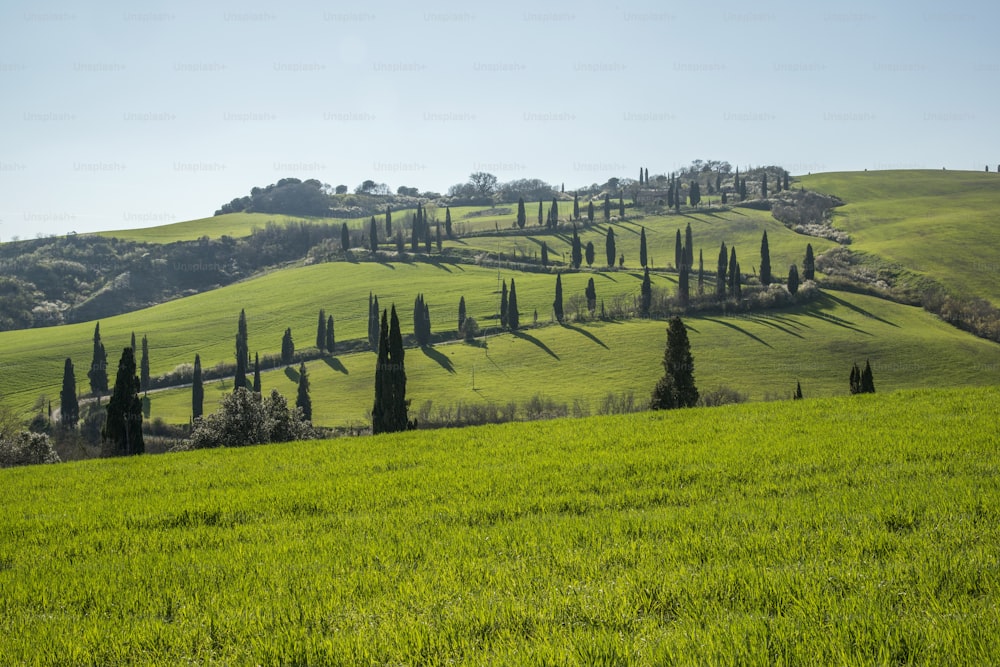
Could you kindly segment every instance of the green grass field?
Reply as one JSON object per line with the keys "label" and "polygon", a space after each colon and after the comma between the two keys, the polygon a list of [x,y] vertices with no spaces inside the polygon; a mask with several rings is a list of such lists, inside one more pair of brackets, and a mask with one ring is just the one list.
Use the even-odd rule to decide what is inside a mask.
{"label": "green grass field", "polygon": [[1000,661],[1000,484],[1000,442],[995,417],[1000,391],[990,388],[822,399],[358,438],[0,470],[0,664],[529,664],[592,665],[703,664],[995,664]]}
{"label": "green grass field", "polygon": [[180,241],[190,241],[205,237],[215,239],[225,236],[237,238],[248,236],[257,228],[262,229],[270,222],[280,225],[302,220],[313,223],[339,223],[347,222],[350,228],[360,228],[362,220],[347,220],[331,218],[307,218],[261,213],[232,213],[223,215],[145,228],[100,232],[95,235],[149,243],[170,243]]}
{"label": "green grass field", "polygon": [[833,220],[835,226],[848,232],[853,240],[851,248],[873,253],[935,279],[952,289],[991,300],[996,305],[1000,305],[1000,226],[997,212],[1000,208],[1000,174],[981,172],[914,170],[902,171],[842,172],[803,176],[796,179],[805,188],[838,196],[847,204],[835,210]]}

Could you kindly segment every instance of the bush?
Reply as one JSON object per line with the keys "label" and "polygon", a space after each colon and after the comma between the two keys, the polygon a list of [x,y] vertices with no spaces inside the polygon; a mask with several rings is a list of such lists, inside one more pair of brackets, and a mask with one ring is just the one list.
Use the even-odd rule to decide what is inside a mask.
{"label": "bush", "polygon": [[711,391],[702,393],[699,398],[697,405],[700,407],[713,407],[730,404],[743,403],[748,400],[748,396],[732,388],[723,385]]}
{"label": "bush", "polygon": [[4,468],[17,466],[54,463],[59,463],[60,459],[54,450],[48,435],[23,431],[12,439],[7,439],[0,441],[0,467]]}
{"label": "bush", "polygon": [[241,387],[224,398],[218,411],[196,421],[188,445],[174,449],[193,449],[223,447],[234,447],[313,438],[314,433],[310,424],[303,417],[300,409],[289,409],[286,399],[274,389],[266,399]]}

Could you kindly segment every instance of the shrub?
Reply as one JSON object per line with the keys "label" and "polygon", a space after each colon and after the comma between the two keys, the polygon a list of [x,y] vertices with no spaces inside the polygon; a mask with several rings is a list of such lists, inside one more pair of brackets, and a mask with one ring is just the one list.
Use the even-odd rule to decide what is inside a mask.
{"label": "shrub", "polygon": [[54,450],[48,435],[23,431],[11,439],[0,440],[0,467],[4,468],[17,466],[54,463],[59,463],[60,459]]}
{"label": "shrub", "polygon": [[713,407],[730,404],[743,403],[749,399],[747,395],[722,384],[720,387],[708,392],[702,393],[698,402],[698,407]]}
{"label": "shrub", "polygon": [[299,409],[289,409],[286,399],[275,390],[264,399],[245,388],[239,388],[222,400],[219,410],[195,422],[189,444],[175,449],[194,448],[234,447],[313,438],[314,434],[310,424],[303,417]]}

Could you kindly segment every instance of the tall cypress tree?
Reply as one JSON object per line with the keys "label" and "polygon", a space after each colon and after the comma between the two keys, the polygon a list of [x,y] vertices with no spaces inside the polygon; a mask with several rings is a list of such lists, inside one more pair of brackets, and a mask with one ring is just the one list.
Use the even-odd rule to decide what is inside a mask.
{"label": "tall cypress tree", "polygon": [[684,257],[684,263],[690,272],[694,266],[693,259],[693,239],[691,225],[688,223],[685,230]]}
{"label": "tall cypress tree", "polygon": [[550,210],[551,226],[554,230],[558,225],[558,216],[559,216],[557,199],[553,197]]}
{"label": "tall cypress tree", "polygon": [[623,195],[620,194],[619,199],[619,219],[624,221],[625,215],[625,207],[623,199]]}
{"label": "tall cypress tree", "polygon": [[519,328],[519,309],[516,292],[515,280],[512,277],[511,281],[507,309],[507,325],[513,332]]}
{"label": "tall cypress tree", "polygon": [[563,308],[563,296],[561,278],[561,274],[557,274],[555,289],[555,296],[553,304],[553,311],[556,319],[559,323],[563,323],[563,317],[564,313]]}
{"label": "tall cypress tree", "polygon": [[595,259],[595,249],[594,245],[592,241],[588,241],[585,247],[584,251],[584,255],[588,268],[592,266]]}
{"label": "tall cypress tree", "polygon": [[721,242],[716,274],[716,296],[721,299],[725,297],[727,290],[727,276],[728,254],[725,242]]}
{"label": "tall cypress tree", "polygon": [[547,267],[549,263],[548,253],[547,242],[543,241],[542,243],[540,255],[540,260],[543,267]]}
{"label": "tall cypress tree", "polygon": [[680,230],[676,229],[675,246],[675,269],[679,271],[684,262],[683,244]]}
{"label": "tall cypress tree", "polygon": [[688,265],[684,264],[681,268],[678,281],[678,300],[679,304],[682,308],[686,308],[690,301],[690,289],[689,282],[690,282]]}
{"label": "tall cypress tree", "polygon": [[64,372],[60,397],[60,420],[61,426],[65,429],[74,429],[79,421],[79,404],[78,400],[74,367],[70,358],[67,357],[64,365]]}
{"label": "tall cypress tree", "polygon": [[238,331],[236,337],[236,368],[234,380],[234,391],[240,388],[247,388],[247,383],[246,374],[249,361],[247,325],[246,321],[245,310],[241,308],[238,324]]}
{"label": "tall cypress tree", "polygon": [[374,351],[378,351],[379,327],[379,322],[378,315],[379,311],[378,298],[370,292],[369,299],[368,341],[370,348]]}
{"label": "tall cypress tree", "polygon": [[590,277],[585,291],[585,295],[587,303],[588,310],[591,316],[593,316],[596,309],[597,300],[595,283],[593,277]]}
{"label": "tall cypress tree", "polygon": [[544,217],[543,204],[541,200],[539,200],[538,207],[538,225],[541,226],[544,224]]}
{"label": "tall cypress tree", "polygon": [[856,362],[855,362],[852,367],[850,374],[849,383],[850,394],[854,395],[861,393],[861,372]]}
{"label": "tall cypress tree", "polygon": [[502,328],[506,328],[508,319],[507,315],[508,303],[508,294],[506,280],[503,280],[499,310],[500,323]]}
{"label": "tall cypress tree", "polygon": [[703,252],[699,248],[698,280],[697,287],[698,294],[699,296],[704,294],[704,269]]}
{"label": "tall cypress tree", "polygon": [[290,328],[286,328],[282,339],[281,356],[281,360],[284,365],[289,366],[294,362],[294,343]]}
{"label": "tall cypress tree", "polygon": [[525,205],[523,197],[519,197],[517,214],[516,223],[519,228],[523,229],[526,224],[526,216]]}
{"label": "tall cypress tree", "polygon": [[573,268],[579,269],[583,260],[581,243],[575,226],[573,228],[571,260]]}
{"label": "tall cypress tree", "polygon": [[148,351],[148,341],[146,336],[144,335],[141,342],[142,349],[140,365],[140,388],[144,393],[148,393],[150,380],[150,371]]}
{"label": "tall cypress tree", "polygon": [[330,354],[334,354],[335,352],[334,320],[332,314],[328,316],[325,334],[326,339],[325,342],[325,347]]}
{"label": "tall cypress tree", "polygon": [[321,353],[326,347],[326,317],[324,309],[319,310],[318,318],[316,340],[316,347]]}
{"label": "tall cypress tree", "polygon": [[408,408],[410,401],[406,399],[406,377],[404,361],[405,355],[399,323],[394,303],[391,308],[390,317],[388,351],[390,385],[392,389],[392,401],[390,405],[390,426],[392,431],[403,431],[411,427],[408,417]]}
{"label": "tall cypress tree", "polygon": [[464,295],[460,297],[458,308],[458,331],[461,336],[464,330],[464,326],[466,318],[466,305]]}
{"label": "tall cypress tree", "polygon": [[306,367],[303,361],[299,366],[296,407],[301,409],[304,420],[311,422],[312,416],[312,406],[310,394],[310,386]]}
{"label": "tall cypress tree", "polygon": [[797,381],[796,389],[792,399],[799,400],[803,399],[803,395],[802,393],[800,381]]}
{"label": "tall cypress tree", "polygon": [[783,171],[783,189],[787,191],[789,188],[789,175],[787,171]]}
{"label": "tall cypress tree", "polygon": [[93,339],[93,354],[90,368],[88,372],[88,376],[91,392],[96,395],[100,395],[108,391],[107,361],[105,348],[102,342],[99,327],[100,323],[98,321],[95,326],[95,331]]}
{"label": "tall cypress tree", "polygon": [[392,211],[391,206],[387,206],[386,210],[385,219],[385,237],[387,241],[392,238],[393,234],[392,229]]}
{"label": "tall cypress tree", "polygon": [[574,193],[573,208],[573,220],[579,220],[580,218],[579,202],[578,193]]}
{"label": "tall cypress tree", "polygon": [[735,247],[732,247],[729,264],[729,296],[733,298],[738,298],[737,290],[740,282],[739,266],[737,262]]}
{"label": "tall cypress tree", "polygon": [[798,270],[795,264],[790,265],[787,283],[787,289],[793,295],[797,293],[799,286],[799,277]]}
{"label": "tall cypress tree", "polygon": [[810,242],[807,246],[803,263],[803,280],[815,280],[815,261],[812,247]]}
{"label": "tall cypress tree", "polygon": [[762,175],[761,188],[761,198],[766,199],[768,196],[768,191],[767,174],[765,171]]}
{"label": "tall cypress tree", "polygon": [[592,224],[594,222],[595,214],[595,208],[592,199],[588,204],[588,210],[587,212],[588,222]]}
{"label": "tall cypress tree", "polygon": [[350,246],[350,236],[348,227],[346,222],[342,224],[341,231],[341,245],[342,249],[345,253],[349,250]]}
{"label": "tall cypress tree", "polygon": [[376,220],[374,216],[371,216],[370,222],[369,241],[369,247],[372,255],[376,255],[378,250],[378,232]]}
{"label": "tall cypress tree", "polygon": [[612,267],[614,266],[615,260],[617,254],[616,245],[616,241],[613,228],[612,229],[609,225],[606,238],[606,254],[607,266]]}
{"label": "tall cypress tree", "polygon": [[647,240],[644,227],[641,227],[640,238],[640,247],[639,252],[640,266],[646,269],[648,261]]}
{"label": "tall cypress tree", "polygon": [[192,419],[199,419],[203,414],[204,391],[200,355],[196,354],[192,379]]}
{"label": "tall cypress tree", "polygon": [[136,339],[134,331],[132,331],[131,334],[131,340],[130,347],[132,347],[133,351],[137,351],[136,343]]}
{"label": "tall cypress tree", "polygon": [[391,431],[390,424],[390,415],[392,399],[392,387],[389,375],[388,330],[388,319],[387,312],[382,312],[375,375],[375,393],[372,414],[372,423],[373,435]]}
{"label": "tall cypress tree", "polygon": [[254,393],[258,394],[262,393],[261,372],[260,370],[259,353],[255,352],[254,367],[254,371],[252,389]]}
{"label": "tall cypress tree", "polygon": [[767,234],[765,229],[762,236],[760,254],[761,252],[760,277],[760,281],[762,285],[767,286],[771,284],[772,280],[771,266]]}
{"label": "tall cypress tree", "polygon": [[875,393],[875,388],[873,380],[873,374],[869,360],[866,360],[866,364],[864,370],[861,372],[860,377],[861,393]]}
{"label": "tall cypress tree", "polygon": [[605,222],[610,222],[611,212],[610,214],[611,208],[609,194],[606,193],[604,199],[604,218]]}
{"label": "tall cypress tree", "polygon": [[106,409],[106,418],[102,433],[102,456],[116,456],[140,454],[144,452],[144,444],[142,430],[142,402],[138,395],[140,384],[136,371],[135,354],[131,347],[125,347],[118,365],[117,376],[111,397]]}
{"label": "tall cypress tree", "polygon": [[648,268],[645,268],[640,290],[640,317],[649,317],[652,299],[651,279]]}
{"label": "tall cypress tree", "polygon": [[658,382],[653,392],[651,403],[652,409],[670,409],[696,406],[699,397],[694,378],[694,365],[686,328],[681,319],[675,316],[671,320],[667,330],[667,342],[663,362],[665,374]]}

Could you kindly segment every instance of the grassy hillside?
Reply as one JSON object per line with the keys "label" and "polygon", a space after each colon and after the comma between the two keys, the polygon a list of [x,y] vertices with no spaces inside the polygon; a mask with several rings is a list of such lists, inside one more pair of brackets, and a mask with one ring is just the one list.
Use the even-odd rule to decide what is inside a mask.
{"label": "grassy hillside", "polygon": [[914,170],[903,171],[841,172],[804,176],[797,179],[804,188],[838,196],[848,203],[834,212],[834,225],[848,232],[853,240],[852,248],[873,253],[931,277],[952,289],[1000,303],[1000,225],[997,220],[1000,209],[1000,174],[980,172]]}
{"label": "grassy hillside", "polygon": [[347,220],[331,218],[307,218],[261,213],[249,213],[239,212],[140,229],[115,230],[97,233],[96,235],[140,242],[155,243],[166,243],[196,240],[205,236],[214,239],[224,236],[241,237],[250,235],[255,228],[263,228],[270,222],[280,225],[293,221],[304,220],[315,223],[338,223],[347,222],[350,228],[360,228],[362,220]]}
{"label": "grassy hillside", "polygon": [[0,470],[0,662],[7,664],[673,664],[996,664],[1000,659],[1000,514],[1000,447],[994,417],[1000,391],[990,388],[799,401],[398,435]]}

